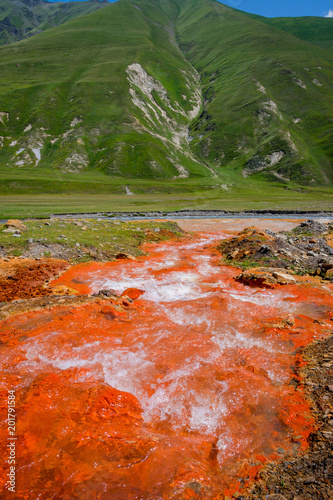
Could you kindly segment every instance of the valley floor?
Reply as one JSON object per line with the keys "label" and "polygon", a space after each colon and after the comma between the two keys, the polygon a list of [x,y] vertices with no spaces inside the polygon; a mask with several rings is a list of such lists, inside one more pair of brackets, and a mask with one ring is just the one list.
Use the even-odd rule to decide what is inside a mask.
{"label": "valley floor", "polygon": [[[139,193],[134,195],[119,194],[118,192],[91,191],[81,193],[77,191],[60,194],[37,194],[42,191],[44,187],[31,189],[27,187],[25,193],[19,194],[18,188],[13,188],[8,194],[0,196],[0,219],[12,217],[48,217],[53,214],[75,213],[73,214],[105,212],[135,212],[160,211],[171,212],[177,210],[217,210],[241,212],[247,210],[333,211],[333,188],[302,188],[295,186],[288,189],[271,184],[254,182],[246,188],[240,187],[227,190],[212,186],[201,185],[197,182],[183,186],[179,183],[149,184],[142,185],[128,184],[132,192]],[[18,178],[12,185],[25,185]],[[8,186],[10,181],[4,178],[3,183]]]}

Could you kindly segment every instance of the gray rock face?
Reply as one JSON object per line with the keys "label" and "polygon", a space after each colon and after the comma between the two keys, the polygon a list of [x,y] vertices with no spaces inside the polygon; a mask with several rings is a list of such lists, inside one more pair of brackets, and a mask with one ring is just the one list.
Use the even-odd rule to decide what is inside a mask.
{"label": "gray rock face", "polygon": [[[297,232],[299,232],[306,230],[313,235],[322,235],[322,234],[327,232],[327,228],[326,225],[311,219],[308,220],[303,222],[302,222],[299,227],[300,231]],[[295,232],[297,233],[296,229]]]}

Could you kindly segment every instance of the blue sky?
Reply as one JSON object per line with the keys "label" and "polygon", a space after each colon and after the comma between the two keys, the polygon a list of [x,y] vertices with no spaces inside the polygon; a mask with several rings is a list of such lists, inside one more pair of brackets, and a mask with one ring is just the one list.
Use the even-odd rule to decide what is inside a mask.
{"label": "blue sky", "polygon": [[241,10],[269,17],[280,17],[303,16],[328,16],[333,17],[333,0],[225,0],[221,2]]}
{"label": "blue sky", "polygon": [[[319,16],[333,17],[333,0],[223,0],[223,3],[232,7],[248,12],[268,17],[282,17],[305,16]],[[58,0],[49,0],[53,2]]]}

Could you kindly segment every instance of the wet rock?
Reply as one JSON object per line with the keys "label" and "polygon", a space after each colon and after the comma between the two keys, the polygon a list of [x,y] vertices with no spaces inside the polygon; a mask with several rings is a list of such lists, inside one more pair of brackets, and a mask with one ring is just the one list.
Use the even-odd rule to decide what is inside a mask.
{"label": "wet rock", "polygon": [[[333,269],[333,236],[332,227],[328,224],[320,224],[315,221],[307,221],[288,233],[277,233],[260,231],[254,227],[248,228],[241,232],[236,236],[222,241],[218,248],[224,256],[235,261],[241,265],[245,257],[258,265],[269,267],[273,266],[280,269],[293,268],[301,275],[305,273],[316,274],[324,278],[326,273],[329,269]],[[280,279],[281,284],[290,283],[289,279]],[[332,276],[328,275],[327,279],[331,280]]]}
{"label": "wet rock", "polygon": [[268,235],[274,237],[276,237],[277,233],[267,228],[263,231]]}
{"label": "wet rock", "polygon": [[114,308],[108,305],[103,307],[102,306],[101,313],[104,315],[109,319],[112,320],[116,318],[117,316],[116,312]]}
{"label": "wet rock", "polygon": [[116,255],[116,259],[121,259],[134,260],[135,262],[136,258],[130,254],[126,253],[119,253]]}
{"label": "wet rock", "polygon": [[[115,472],[120,469],[128,470],[134,462],[143,462],[157,444],[148,437],[148,432],[144,427],[140,403],[134,395],[97,383],[92,388],[80,382],[71,386],[63,374],[49,373],[36,376],[26,389],[26,401],[19,400],[20,406],[24,408],[24,420],[22,438],[26,444],[26,455],[31,456],[38,450],[39,458],[34,464],[37,477],[42,477],[48,471],[50,484],[52,484],[54,467],[61,467],[63,450],[72,450],[66,453],[66,470],[62,471],[64,484],[70,484],[70,488],[54,495],[59,498],[88,498],[85,478],[80,483],[72,481],[73,471],[94,470],[96,463],[100,464],[109,463]],[[22,496],[33,498],[38,497],[37,488],[30,474],[26,478]],[[50,412],[48,399],[52,401],[52,418],[47,418]],[[44,452],[46,442],[50,441],[52,435],[52,445],[47,444],[47,453]],[[58,425],[60,421],[66,422],[66,427]],[[94,485],[97,480],[97,474],[93,476]],[[106,476],[106,465],[101,475]],[[109,498],[117,498],[112,493]],[[28,463],[24,457],[23,465]],[[79,371],[79,377],[85,373]]]}
{"label": "wet rock", "polygon": [[269,465],[265,470],[265,477],[260,474],[261,482],[253,487],[248,500],[263,500],[269,498],[275,498],[275,496],[266,496],[265,492],[269,491],[278,494],[278,498],[286,498],[290,500],[324,500],[333,498],[332,479],[332,445],[333,433],[330,424],[332,412],[331,404],[332,398],[329,389],[330,385],[333,393],[333,375],[332,370],[322,370],[323,363],[333,356],[333,336],[315,342],[306,348],[301,354],[310,362],[307,366],[300,369],[300,373],[306,378],[304,383],[307,392],[312,402],[312,407],[315,413],[319,429],[310,434],[306,454],[296,455],[278,463]]}
{"label": "wet rock", "polygon": [[121,297],[125,297],[125,296],[131,299],[131,300],[135,300],[139,298],[141,295],[145,293],[145,290],[143,290],[135,288],[127,288],[121,295]]}
{"label": "wet rock", "polygon": [[290,313],[287,317],[282,320],[282,324],[284,327],[285,328],[293,328],[291,327],[295,326],[295,319]]}
{"label": "wet rock", "polygon": [[282,248],[283,249],[280,249],[278,250],[280,254],[284,255],[288,257],[292,257],[292,253]]}
{"label": "wet rock", "polygon": [[52,287],[52,291],[54,295],[77,295],[77,291],[69,287],[62,285],[58,285],[54,287]]}
{"label": "wet rock", "polygon": [[278,447],[276,451],[277,451],[277,453],[282,455],[286,453],[286,450],[284,448],[280,447]]}
{"label": "wet rock", "polygon": [[112,289],[103,289],[91,295],[94,297],[115,297],[119,297],[118,293],[116,290]]}
{"label": "wet rock", "polygon": [[272,251],[270,247],[266,245],[262,245],[259,250],[259,252],[264,253],[268,253]]}
{"label": "wet rock", "polygon": [[27,299],[21,299],[10,302],[0,304],[0,321],[4,320],[12,315],[17,314],[26,313],[30,311],[37,311],[46,308],[52,308],[60,304],[64,304],[67,306],[75,306],[94,302],[96,299],[88,295],[66,295],[62,296],[56,295],[50,295],[48,296],[44,296]]}
{"label": "wet rock", "polygon": [[288,274],[279,272],[275,272],[274,271],[273,276],[277,281],[280,284],[292,284],[296,283],[296,279],[292,276]]}
{"label": "wet rock", "polygon": [[235,280],[245,285],[253,287],[268,288],[274,288],[278,282],[276,280],[271,274],[262,272],[258,272],[250,270],[240,274],[240,275],[236,276]]}
{"label": "wet rock", "polygon": [[327,226],[314,220],[310,219],[309,220],[302,222],[295,231],[297,233],[301,233],[305,231],[313,235],[319,235],[323,233],[327,232]]}

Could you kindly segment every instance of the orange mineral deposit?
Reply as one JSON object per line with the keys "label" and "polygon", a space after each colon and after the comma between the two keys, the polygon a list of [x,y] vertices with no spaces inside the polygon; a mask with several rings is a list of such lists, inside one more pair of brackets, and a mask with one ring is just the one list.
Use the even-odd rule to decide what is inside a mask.
{"label": "orange mineral deposit", "polygon": [[96,293],[102,290],[113,290],[135,301],[122,304],[107,298],[74,307],[60,306],[14,316],[0,323],[1,355],[1,469],[0,480],[1,498],[12,498],[7,489],[6,443],[8,435],[6,397],[8,389],[16,389],[16,432],[17,438],[16,499],[40,498],[131,500],[218,499],[243,493],[265,462],[306,449],[307,439],[316,426],[302,390],[291,383],[299,357],[299,348],[326,334],[323,324],[332,308],[332,285],[296,284],[278,285],[272,289],[251,288],[234,280],[240,270],[221,266],[215,247],[224,236],[220,233],[211,233],[188,240],[149,245],[145,249],[150,255],[133,260],[75,265],[53,282],[54,286],[62,285],[81,293]]}

